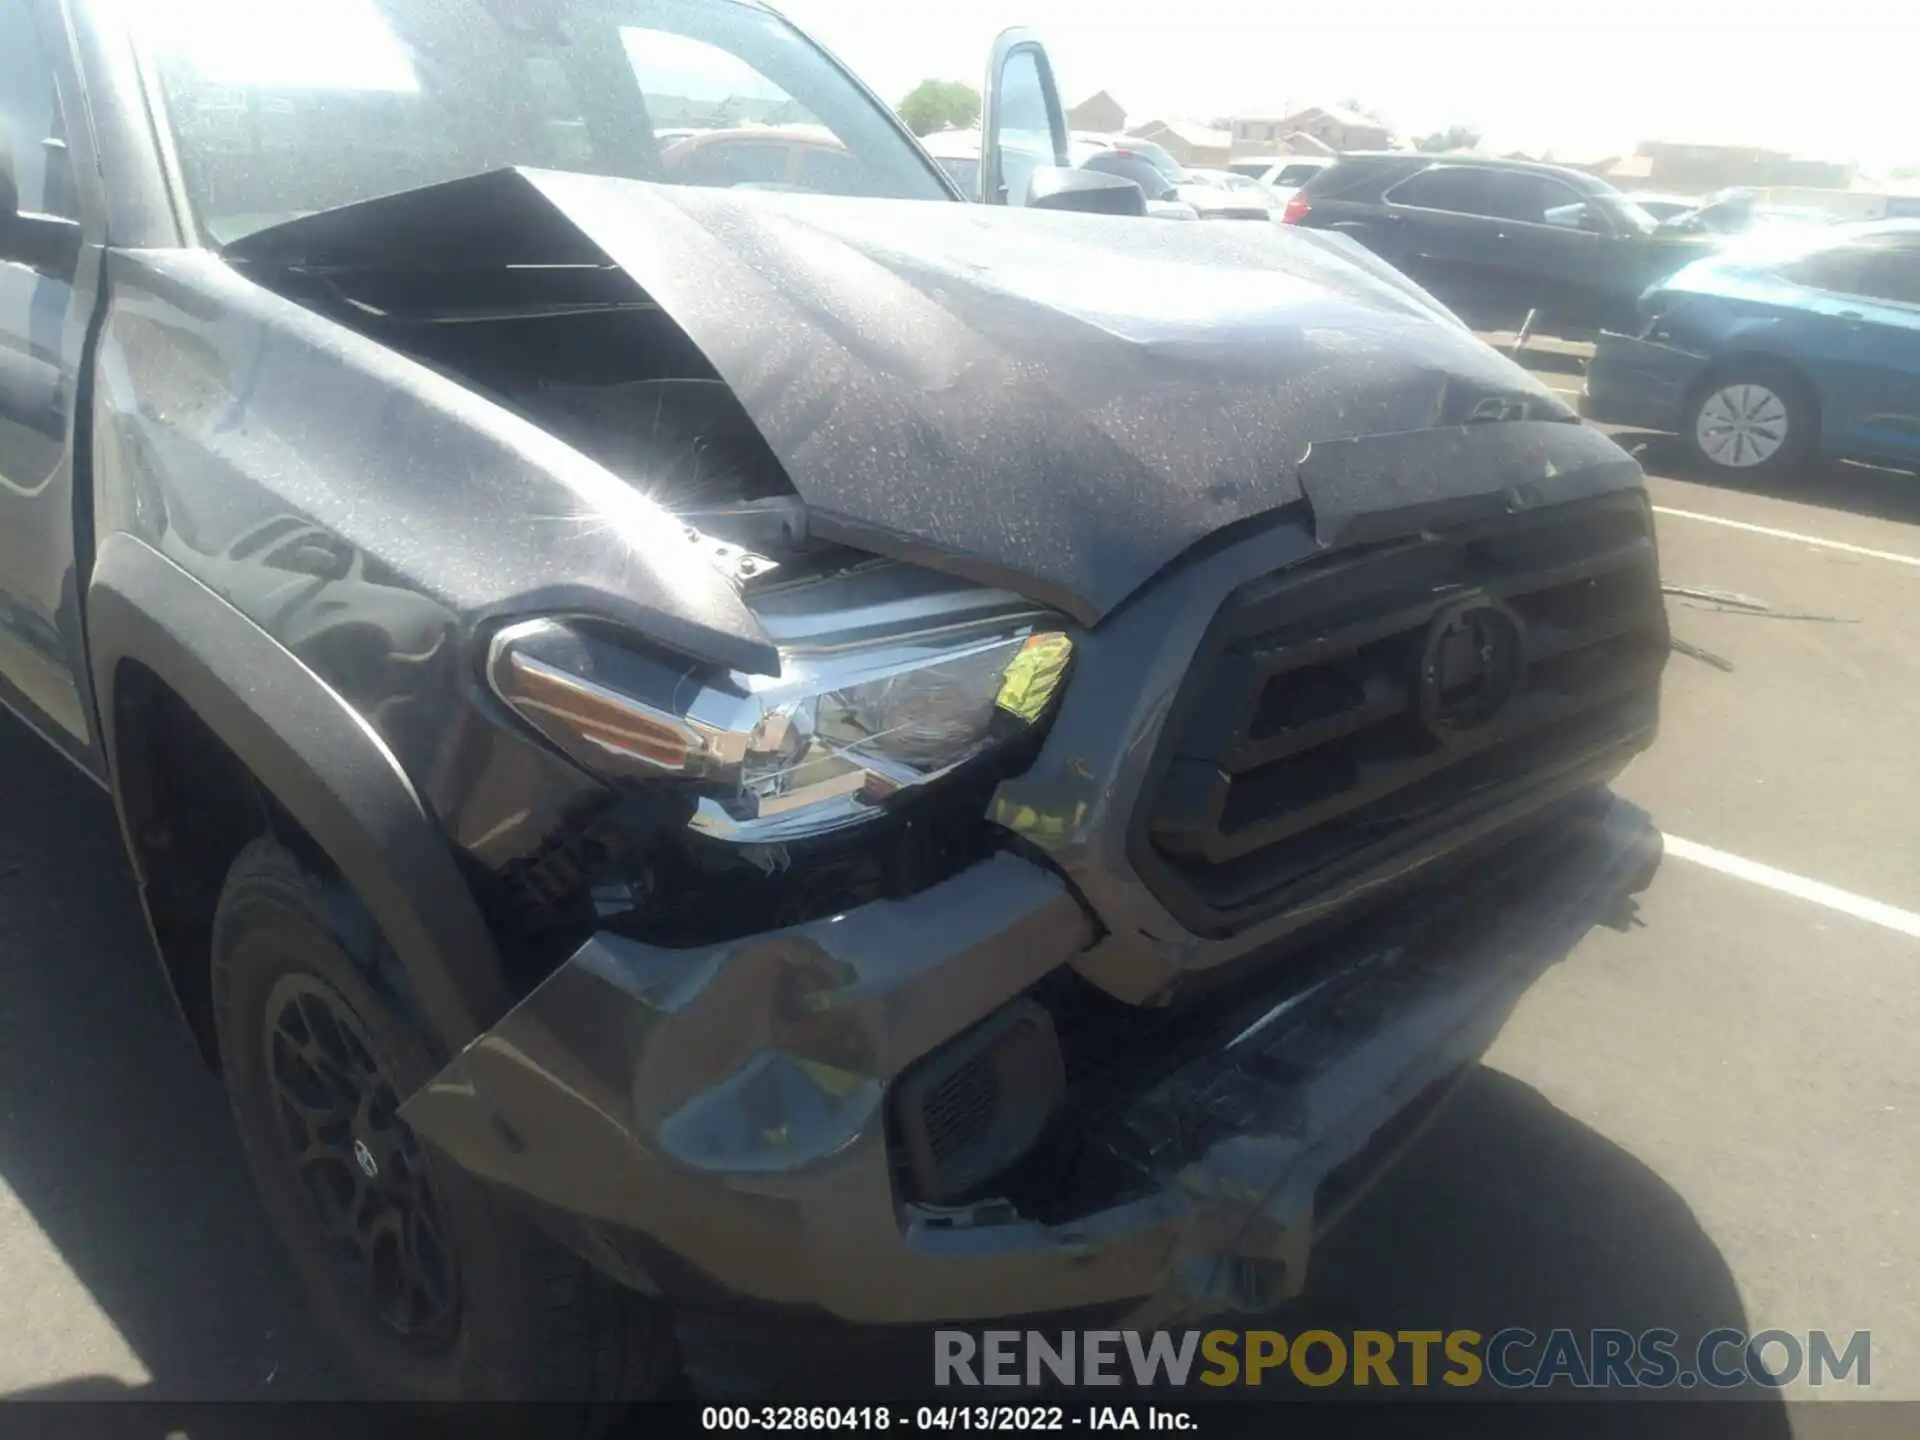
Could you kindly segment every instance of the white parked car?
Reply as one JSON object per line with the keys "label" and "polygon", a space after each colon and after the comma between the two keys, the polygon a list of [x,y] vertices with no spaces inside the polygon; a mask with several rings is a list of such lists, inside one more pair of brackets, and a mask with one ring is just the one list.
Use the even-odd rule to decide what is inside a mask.
{"label": "white parked car", "polygon": [[921,143],[970,200],[980,200],[981,134],[978,129],[939,132],[922,137]]}
{"label": "white parked car", "polygon": [[1336,162],[1337,156],[1283,156],[1257,177],[1262,184],[1274,190],[1284,192],[1289,195]]}
{"label": "white parked car", "polygon": [[1265,219],[1267,206],[1251,204],[1246,197],[1185,167],[1172,153],[1151,141],[1124,135],[1074,132],[1069,149],[1074,165],[1132,180],[1146,192],[1150,203],[1164,207],[1178,203],[1192,209],[1200,219]]}
{"label": "white parked car", "polygon": [[1193,176],[1225,192],[1236,206],[1256,207],[1266,212],[1267,217],[1277,222],[1281,219],[1289,193],[1278,191],[1257,180],[1231,170],[1201,169],[1190,172]]}

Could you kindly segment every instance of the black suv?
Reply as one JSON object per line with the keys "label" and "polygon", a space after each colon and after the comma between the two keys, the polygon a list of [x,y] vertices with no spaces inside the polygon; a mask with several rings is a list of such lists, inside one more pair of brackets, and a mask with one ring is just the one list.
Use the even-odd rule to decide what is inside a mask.
{"label": "black suv", "polygon": [[1345,232],[1387,260],[1479,328],[1516,327],[1536,312],[1536,327],[1564,334],[1589,332],[1630,318],[1638,295],[1701,251],[1701,237],[1667,232],[1618,189],[1585,172],[1546,164],[1397,152],[1360,152],[1347,155],[1308,181],[1291,200],[1284,217],[1291,224]]}

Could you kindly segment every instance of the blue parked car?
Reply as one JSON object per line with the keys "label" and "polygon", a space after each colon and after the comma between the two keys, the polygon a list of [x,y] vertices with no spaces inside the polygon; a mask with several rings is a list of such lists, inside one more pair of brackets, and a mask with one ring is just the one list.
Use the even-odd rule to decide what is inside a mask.
{"label": "blue parked car", "polygon": [[1756,471],[1789,466],[1818,454],[1920,469],[1920,220],[1892,220],[1769,233],[1738,242],[1689,265],[1642,296],[1638,336],[1603,334],[1589,365],[1583,411],[1592,420],[1676,433],[1702,464],[1723,471]]}

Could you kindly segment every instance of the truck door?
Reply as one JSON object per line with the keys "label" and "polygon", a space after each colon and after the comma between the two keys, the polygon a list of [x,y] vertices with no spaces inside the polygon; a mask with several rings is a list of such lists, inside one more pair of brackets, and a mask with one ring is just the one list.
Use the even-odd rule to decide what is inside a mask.
{"label": "truck door", "polygon": [[98,255],[81,253],[81,195],[71,147],[70,117],[81,114],[57,4],[34,0],[0,0],[0,700],[98,774],[80,624],[72,454],[80,368],[97,285]]}
{"label": "truck door", "polygon": [[1065,167],[1068,163],[1068,131],[1050,60],[1043,45],[1026,30],[1009,29],[997,37],[990,56],[982,110],[982,201],[991,204],[1025,205],[1034,172],[1047,167]]}

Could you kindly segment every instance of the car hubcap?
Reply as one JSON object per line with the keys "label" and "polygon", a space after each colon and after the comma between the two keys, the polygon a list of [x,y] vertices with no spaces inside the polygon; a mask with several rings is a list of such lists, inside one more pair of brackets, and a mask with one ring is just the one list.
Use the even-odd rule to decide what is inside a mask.
{"label": "car hubcap", "polygon": [[1779,396],[1763,385],[1744,383],[1725,387],[1706,398],[1696,418],[1695,437],[1703,453],[1715,463],[1732,468],[1749,468],[1772,459],[1787,441],[1789,424],[1787,408]]}
{"label": "car hubcap", "polygon": [[267,1073],[280,1123],[295,1169],[325,1234],[354,1274],[381,1319],[392,1330],[422,1346],[437,1347],[451,1338],[458,1315],[458,1277],[417,1138],[399,1118],[394,1084],[376,1059],[358,1018],[336,991],[315,976],[294,975],[283,978],[268,999],[265,1040]]}

